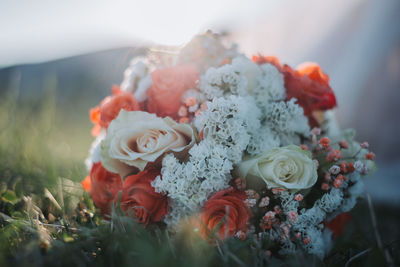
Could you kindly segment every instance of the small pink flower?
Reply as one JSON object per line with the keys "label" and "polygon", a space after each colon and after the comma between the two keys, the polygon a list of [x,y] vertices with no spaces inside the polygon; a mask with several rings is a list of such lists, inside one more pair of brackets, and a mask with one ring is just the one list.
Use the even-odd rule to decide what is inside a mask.
{"label": "small pink flower", "polygon": [[322,183],[321,188],[321,189],[326,191],[329,190],[330,187],[328,183]]}
{"label": "small pink flower", "polygon": [[294,200],[298,201],[302,201],[304,197],[303,196],[302,194],[297,194],[294,196]]}
{"label": "small pink flower", "polygon": [[308,238],[303,239],[303,243],[306,245],[310,243],[311,241],[310,237],[306,237]]}
{"label": "small pink flower", "polygon": [[191,107],[195,105],[197,101],[195,97],[187,97],[184,101],[185,105],[189,107]]}
{"label": "small pink flower", "polygon": [[326,172],[325,175],[325,179],[328,183],[331,179],[331,174],[328,172]]}
{"label": "small pink flower", "polygon": [[259,207],[267,207],[269,205],[270,199],[269,197],[263,197],[260,202],[259,205]]}
{"label": "small pink flower", "polygon": [[374,160],[375,158],[375,154],[372,152],[368,152],[365,157],[366,157],[367,160]]}
{"label": "small pink flower", "polygon": [[339,142],[339,146],[344,149],[347,149],[348,147],[348,142],[344,140]]}
{"label": "small pink flower", "polygon": [[279,188],[272,188],[271,190],[273,194],[278,194],[286,190]]}
{"label": "small pink flower", "polygon": [[293,210],[294,211],[290,211],[288,214],[288,217],[290,221],[294,223],[295,222],[296,222],[298,215],[297,211]]}
{"label": "small pink flower", "polygon": [[324,137],[319,140],[319,144],[326,148],[327,147],[330,145],[330,139],[326,137]]}
{"label": "small pink flower", "polygon": [[334,150],[330,152],[329,152],[326,159],[328,162],[337,161],[342,157],[342,154],[340,150]]}
{"label": "small pink flower", "polygon": [[275,219],[275,212],[271,211],[269,211],[264,215],[263,220],[267,222],[272,221]]}
{"label": "small pink flower", "polygon": [[347,162],[345,161],[340,163],[340,168],[341,172],[346,173],[347,173]]}
{"label": "small pink flower", "polygon": [[242,241],[246,239],[246,235],[247,236],[245,232],[241,230],[239,230],[235,235],[235,237]]}
{"label": "small pink flower", "polygon": [[363,144],[362,142],[360,146],[365,149],[369,148],[369,143],[367,142],[363,142]]}
{"label": "small pink flower", "polygon": [[236,178],[234,182],[237,189],[242,191],[245,190],[246,186],[246,181],[242,178]]}
{"label": "small pink flower", "polygon": [[321,129],[317,127],[315,127],[311,130],[311,134],[316,135],[320,135],[321,133]]}
{"label": "small pink flower", "polygon": [[277,205],[275,206],[274,207],[274,211],[276,214],[280,214],[282,211],[282,209]]}
{"label": "small pink flower", "polygon": [[344,179],[336,178],[333,183],[333,186],[336,188],[340,188],[342,186],[343,180]]}
{"label": "small pink flower", "polygon": [[188,113],[187,108],[185,106],[181,106],[178,111],[178,115],[181,117],[186,117]]}
{"label": "small pink flower", "polygon": [[347,165],[347,172],[349,173],[354,172],[355,168],[353,163],[351,162],[350,161]]}
{"label": "small pink flower", "polygon": [[197,110],[196,110],[194,114],[196,117],[200,115],[202,111],[199,109]]}
{"label": "small pink flower", "polygon": [[189,123],[190,121],[188,117],[182,117],[179,119],[179,123]]}
{"label": "small pink flower", "polygon": [[302,150],[307,151],[308,150],[308,146],[304,144],[301,144],[300,147]]}

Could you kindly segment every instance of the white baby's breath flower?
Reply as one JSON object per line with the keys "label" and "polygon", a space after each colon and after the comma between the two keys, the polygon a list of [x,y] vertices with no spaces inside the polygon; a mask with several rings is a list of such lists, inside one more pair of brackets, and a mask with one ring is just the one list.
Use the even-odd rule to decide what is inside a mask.
{"label": "white baby's breath flower", "polygon": [[358,160],[354,163],[354,167],[357,172],[361,173],[364,167],[364,163],[363,163],[359,160]]}
{"label": "white baby's breath flower", "polygon": [[240,56],[235,58],[232,60],[232,66],[237,72],[242,74],[246,79],[247,81],[247,85],[246,89],[250,94],[253,93],[254,89],[257,85],[258,82],[257,79],[261,74],[261,70],[259,66],[253,62],[248,58],[244,56]]}
{"label": "white baby's breath flower", "polygon": [[[133,92],[137,91],[139,86],[139,83],[141,83],[142,79],[148,76],[149,69],[148,68],[147,59],[141,58],[134,58],[130,63],[129,67],[124,71],[124,78],[120,86],[120,87],[122,91]],[[143,100],[138,100],[141,101]]]}

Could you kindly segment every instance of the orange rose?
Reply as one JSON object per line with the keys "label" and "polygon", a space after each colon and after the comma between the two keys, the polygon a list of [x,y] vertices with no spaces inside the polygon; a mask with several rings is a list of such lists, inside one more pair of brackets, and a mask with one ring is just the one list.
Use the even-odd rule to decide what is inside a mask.
{"label": "orange rose", "polygon": [[91,184],[91,180],[90,176],[86,176],[84,179],[84,180],[81,181],[81,184],[83,188],[86,192],[90,192]]}
{"label": "orange rose", "polygon": [[105,169],[100,162],[98,162],[93,164],[90,174],[90,184],[91,184],[89,192],[95,204],[101,211],[103,215],[110,213],[110,208],[113,201],[117,194],[122,188],[122,182],[121,178],[118,174],[110,172]]}
{"label": "orange rose", "polygon": [[203,237],[207,238],[213,230],[217,230],[218,228],[217,234],[220,239],[225,239],[230,236],[234,236],[239,230],[246,232],[247,228],[246,224],[251,216],[250,212],[244,201],[247,197],[244,192],[231,188],[217,192],[205,204],[200,219],[200,232]]}
{"label": "orange rose", "polygon": [[269,63],[275,66],[284,76],[287,98],[288,101],[292,98],[296,98],[298,103],[304,110],[304,115],[308,117],[311,128],[319,125],[313,113],[316,111],[325,111],[333,108],[337,105],[335,96],[333,91],[329,84],[329,76],[323,72],[319,65],[312,63],[303,63],[294,70],[286,64],[282,66],[276,57],[253,56],[252,60],[259,64]]}
{"label": "orange rose", "polygon": [[150,168],[135,175],[128,176],[124,182],[121,200],[121,209],[126,213],[135,217],[140,222],[146,225],[152,222],[159,222],[167,212],[168,203],[167,201],[167,197],[159,193],[156,193],[151,183],[160,173],[156,168]]}
{"label": "orange rose", "polygon": [[133,111],[140,110],[140,107],[133,95],[129,92],[123,92],[117,87],[113,87],[113,95],[105,98],[99,105],[94,108],[90,109],[90,117],[91,121],[95,124],[92,134],[96,136],[101,128],[107,128],[110,122],[117,117],[121,109],[128,111]]}
{"label": "orange rose", "polygon": [[178,111],[182,104],[181,100],[182,96],[188,89],[192,89],[196,87],[196,82],[199,78],[199,75],[196,69],[195,65],[177,65],[177,66],[156,70],[151,74],[152,78],[152,87],[148,89],[147,93],[148,99],[147,106],[148,112],[156,114],[161,117],[169,116],[175,119],[178,119]]}

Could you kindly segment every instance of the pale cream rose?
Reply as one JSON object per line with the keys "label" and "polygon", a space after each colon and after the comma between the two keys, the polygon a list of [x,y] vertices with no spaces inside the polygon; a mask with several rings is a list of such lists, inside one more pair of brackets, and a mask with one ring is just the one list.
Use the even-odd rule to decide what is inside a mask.
{"label": "pale cream rose", "polygon": [[103,166],[109,171],[118,173],[123,177],[131,173],[136,168],[142,171],[149,162],[154,162],[167,152],[172,152],[176,153],[183,152],[193,146],[196,140],[194,129],[188,124],[180,124],[168,117],[164,118],[157,117],[156,115],[140,111],[129,111],[121,110],[117,118],[111,122],[107,130],[107,135],[101,144],[101,158]]}
{"label": "pale cream rose", "polygon": [[312,160],[310,151],[303,151],[300,147],[293,145],[284,147],[274,148],[267,152],[245,161],[240,164],[238,169],[241,176],[245,178],[250,185],[258,187],[266,184],[270,188],[278,188],[289,189],[291,192],[312,187],[316,182],[318,177],[316,163]]}

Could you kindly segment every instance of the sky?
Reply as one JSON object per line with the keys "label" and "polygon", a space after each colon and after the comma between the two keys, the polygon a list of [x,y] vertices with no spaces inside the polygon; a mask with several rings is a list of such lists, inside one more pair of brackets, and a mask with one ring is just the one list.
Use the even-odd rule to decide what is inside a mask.
{"label": "sky", "polygon": [[134,46],[140,44],[154,43],[168,45],[181,45],[190,40],[191,36],[209,29],[221,29],[225,27],[234,27],[252,22],[253,18],[257,18],[267,15],[275,7],[289,0],[204,0],[200,1],[180,0],[157,1],[153,0],[129,1],[117,0],[111,1],[91,0],[81,1],[73,0],[67,1],[23,0],[17,1],[1,0],[0,5],[0,66],[4,66],[23,63],[34,63],[74,55],[127,46]]}

